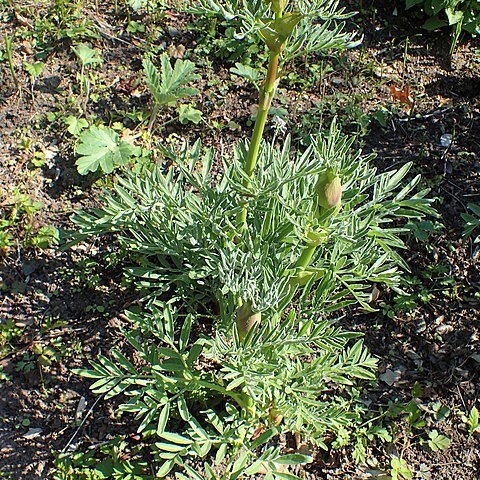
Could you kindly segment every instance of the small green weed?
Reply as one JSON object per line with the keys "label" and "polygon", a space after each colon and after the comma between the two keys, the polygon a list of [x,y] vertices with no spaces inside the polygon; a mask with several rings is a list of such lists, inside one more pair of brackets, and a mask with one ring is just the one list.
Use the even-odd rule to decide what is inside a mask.
{"label": "small green weed", "polygon": [[20,30],[22,37],[26,39],[33,39],[37,50],[37,56],[40,58],[44,57],[51,52],[62,42],[84,41],[98,38],[98,34],[94,25],[90,20],[85,10],[85,3],[80,0],[71,1],[63,0],[55,0],[40,7],[20,4],[15,6],[18,11],[30,24]]}
{"label": "small green weed", "polygon": [[30,78],[30,87],[32,98],[34,97],[34,91],[36,79],[40,77],[44,67],[44,62],[37,61],[33,63],[24,62],[23,66],[25,71],[29,74]]}
{"label": "small green weed", "polygon": [[473,36],[480,34],[480,5],[478,0],[406,0],[406,8],[409,9],[415,6],[422,7],[424,14],[428,17],[423,26],[426,30],[434,30],[450,26],[452,31],[451,53],[455,50],[457,44],[462,31],[467,32]]}
{"label": "small green weed", "polygon": [[[170,106],[175,106],[179,100],[195,95],[199,93],[198,89],[186,86],[191,82],[199,78],[195,72],[195,66],[191,61],[177,59],[173,68],[172,67],[168,55],[164,53],[160,56],[161,70],[157,70],[152,62],[148,58],[144,59],[143,64],[145,76],[145,80],[151,92],[154,102],[150,116],[149,131],[151,131],[159,112],[163,109]],[[198,120],[193,123],[199,123],[202,113],[190,106],[179,106],[179,111],[180,119],[182,123],[191,119]]]}
{"label": "small green weed", "polygon": [[[463,213],[462,218],[465,222],[463,235],[466,237],[472,235],[474,231],[478,230],[480,227],[480,205],[472,203],[468,203],[468,208],[473,214],[467,213]],[[474,238],[474,243],[480,243],[480,234]]]}
{"label": "small green weed", "polygon": [[32,199],[31,196],[15,191],[11,198],[10,202],[5,202],[2,210],[3,218],[0,218],[0,256],[7,256],[14,244],[21,245],[25,247],[36,247],[42,249],[48,248],[59,243],[59,232],[57,228],[51,225],[47,225],[40,227],[36,226],[35,218],[36,214],[42,210],[43,206],[41,202]]}
{"label": "small green weed", "polygon": [[390,472],[392,480],[408,480],[413,478],[413,474],[409,467],[407,462],[403,459],[399,457],[394,456],[391,460],[391,468]]}
{"label": "small green weed", "polygon": [[7,318],[0,323],[0,356],[4,357],[13,351],[14,351],[16,342],[21,339],[24,331],[25,327],[17,324],[13,318]]}
{"label": "small green weed", "polygon": [[473,406],[470,411],[468,415],[463,415],[463,418],[467,426],[469,436],[471,437],[475,434],[480,434],[479,417],[479,412],[476,406]]}
{"label": "small green weed", "polygon": [[223,61],[238,62],[245,64],[252,62],[255,59],[265,59],[263,50],[260,41],[254,37],[241,37],[235,28],[231,26],[231,22],[212,17],[197,17],[197,21],[188,27],[193,31],[198,32],[198,37],[195,53],[199,57],[215,57]]}
{"label": "small green weed", "polygon": [[78,79],[80,84],[80,96],[83,100],[82,105],[82,111],[85,113],[87,109],[87,105],[90,98],[91,85],[95,77],[91,70],[102,63],[103,60],[99,51],[90,47],[90,45],[81,43],[71,48],[79,60],[81,65],[81,69],[78,75]]}
{"label": "small green weed", "polygon": [[447,437],[438,433],[438,431],[434,429],[434,430],[430,431],[428,435],[428,445],[434,453],[435,452],[442,451],[447,449],[452,441]]}
{"label": "small green weed", "polygon": [[101,446],[86,453],[77,452],[72,454],[57,454],[54,464],[56,468],[54,476],[54,480],[99,480],[103,479],[122,480],[152,480],[159,477],[153,475],[150,466],[144,461],[137,459],[137,451],[128,449],[128,443],[118,436],[117,438]]}

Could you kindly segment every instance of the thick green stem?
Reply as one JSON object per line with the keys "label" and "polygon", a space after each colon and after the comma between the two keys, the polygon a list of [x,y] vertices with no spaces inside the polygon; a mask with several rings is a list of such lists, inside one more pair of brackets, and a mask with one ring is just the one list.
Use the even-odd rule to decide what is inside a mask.
{"label": "thick green stem", "polygon": [[[280,57],[280,53],[270,52],[267,75],[265,81],[260,90],[259,98],[259,102],[254,129],[250,143],[247,159],[245,165],[244,170],[248,177],[243,183],[244,187],[248,188],[257,162],[260,146],[268,114],[275,91]],[[243,229],[247,216],[247,207],[243,206],[242,210],[237,215],[237,224],[239,229]]]}
{"label": "thick green stem", "polygon": [[314,254],[316,249],[316,245],[307,245],[303,250],[296,262],[294,268],[298,271],[295,275],[290,278],[289,283],[290,287],[305,285],[310,280],[314,273],[306,270],[309,265]]}
{"label": "thick green stem", "polygon": [[305,269],[310,263],[314,253],[315,253],[316,245],[307,245],[302,252],[295,265],[296,268],[300,268]]}
{"label": "thick green stem", "polygon": [[252,414],[255,408],[253,399],[246,393],[239,392],[225,389],[225,388],[217,384],[210,382],[198,379],[196,379],[197,385],[212,390],[216,391],[221,394],[232,399],[248,414]]}

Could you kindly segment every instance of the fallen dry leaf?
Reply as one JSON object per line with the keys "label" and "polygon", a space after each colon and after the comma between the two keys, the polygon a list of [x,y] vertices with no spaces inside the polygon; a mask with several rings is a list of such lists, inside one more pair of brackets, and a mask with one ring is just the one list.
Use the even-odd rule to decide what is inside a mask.
{"label": "fallen dry leaf", "polygon": [[413,100],[410,95],[410,85],[407,85],[402,88],[398,88],[394,85],[390,85],[389,88],[393,98],[395,101],[399,101],[400,103],[407,104],[411,108],[413,104]]}
{"label": "fallen dry leaf", "polygon": [[170,57],[172,57],[176,59],[180,59],[184,57],[184,54],[186,49],[184,45],[180,44],[176,46],[172,44],[167,49],[167,53],[168,53]]}

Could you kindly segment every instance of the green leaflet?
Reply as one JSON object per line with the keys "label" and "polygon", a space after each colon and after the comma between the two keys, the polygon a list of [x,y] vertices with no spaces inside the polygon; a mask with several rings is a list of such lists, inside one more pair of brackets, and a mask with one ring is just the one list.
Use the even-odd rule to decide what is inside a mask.
{"label": "green leaflet", "polygon": [[165,106],[175,105],[177,101],[186,97],[198,94],[198,89],[185,85],[199,78],[198,74],[194,74],[195,66],[191,61],[177,59],[172,69],[168,55],[164,52],[160,57],[161,69],[158,71],[149,58],[143,60],[143,64],[145,76],[145,80],[151,92],[157,106],[161,108]]}
{"label": "green leaflet", "polygon": [[111,173],[115,167],[127,164],[136,153],[135,147],[128,142],[120,139],[118,134],[113,130],[109,128],[92,126],[80,135],[78,144],[75,151],[79,157],[76,162],[78,171],[81,175],[85,175],[90,172],[94,172],[100,169],[105,173]]}
{"label": "green leaflet", "polygon": [[260,34],[270,50],[275,53],[279,53],[284,47],[288,39],[293,32],[298,23],[302,20],[303,14],[291,12],[285,14],[283,17],[267,22],[265,28],[260,29]]}

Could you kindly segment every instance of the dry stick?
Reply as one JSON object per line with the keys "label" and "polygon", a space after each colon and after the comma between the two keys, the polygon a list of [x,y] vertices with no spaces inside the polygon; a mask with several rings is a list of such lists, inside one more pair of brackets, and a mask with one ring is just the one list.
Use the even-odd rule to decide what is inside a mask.
{"label": "dry stick", "polygon": [[73,435],[70,439],[66,446],[62,449],[62,453],[65,453],[68,448],[76,437],[86,421],[89,416],[92,412],[96,405],[102,398],[102,396],[99,396],[92,406],[90,408],[87,413],[82,420],[80,424],[75,431]]}

